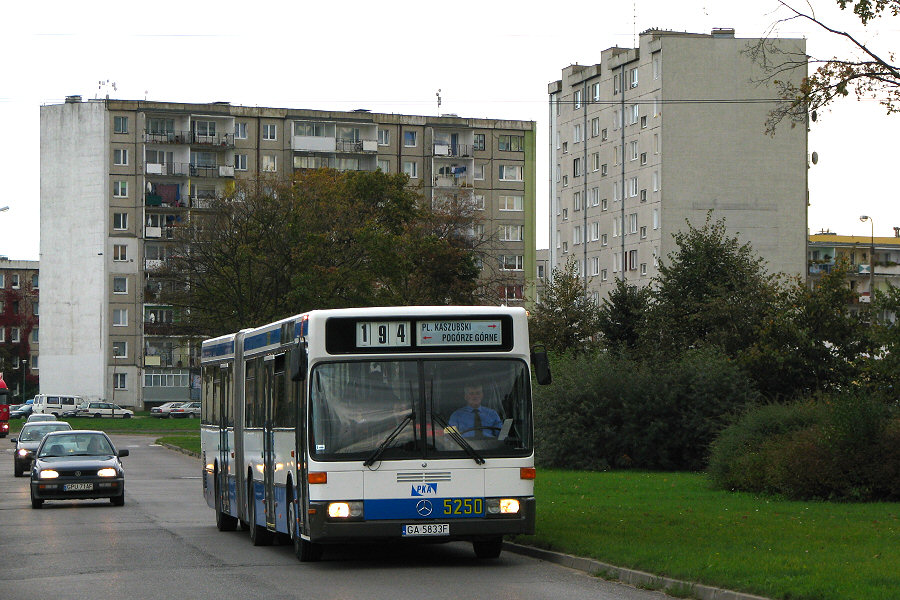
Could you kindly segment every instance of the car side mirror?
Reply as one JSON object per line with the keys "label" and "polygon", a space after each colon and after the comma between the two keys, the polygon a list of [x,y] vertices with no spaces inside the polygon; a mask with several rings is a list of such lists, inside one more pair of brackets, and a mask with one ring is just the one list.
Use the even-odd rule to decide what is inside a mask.
{"label": "car side mirror", "polygon": [[121,458],[122,457],[130,456],[129,455],[130,453],[128,449],[121,449],[123,450],[119,450],[117,456]]}
{"label": "car side mirror", "polygon": [[537,345],[532,348],[531,357],[531,361],[534,368],[538,384],[543,385],[549,385],[552,381],[552,375],[550,370],[548,357],[544,345]]}
{"label": "car side mirror", "polygon": [[308,357],[307,344],[304,342],[298,342],[294,348],[290,352],[290,379],[295,382],[304,381],[306,376],[306,372],[308,368]]}

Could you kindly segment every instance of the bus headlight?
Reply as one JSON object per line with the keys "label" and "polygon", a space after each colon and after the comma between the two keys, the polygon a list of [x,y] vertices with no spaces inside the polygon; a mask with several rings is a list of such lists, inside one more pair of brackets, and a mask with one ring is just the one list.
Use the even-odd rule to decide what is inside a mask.
{"label": "bus headlight", "polygon": [[487,498],[485,501],[487,515],[492,516],[516,515],[519,514],[520,508],[519,500],[514,498]]}
{"label": "bus headlight", "polygon": [[328,517],[334,519],[357,519],[362,517],[363,513],[363,503],[360,501],[351,501],[349,502],[332,502],[328,504],[327,509]]}
{"label": "bus headlight", "polygon": [[40,479],[54,479],[60,477],[57,471],[50,469],[45,469],[40,471],[40,476],[39,474]]}

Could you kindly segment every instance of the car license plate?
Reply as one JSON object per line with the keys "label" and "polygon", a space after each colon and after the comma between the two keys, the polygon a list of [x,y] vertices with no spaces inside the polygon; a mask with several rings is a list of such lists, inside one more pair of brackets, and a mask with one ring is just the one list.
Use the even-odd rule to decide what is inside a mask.
{"label": "car license plate", "polygon": [[93,483],[72,483],[70,484],[64,484],[63,489],[65,491],[80,491],[93,490]]}
{"label": "car license plate", "polygon": [[444,523],[442,524],[409,524],[403,526],[403,536],[436,536],[449,535],[449,524]]}

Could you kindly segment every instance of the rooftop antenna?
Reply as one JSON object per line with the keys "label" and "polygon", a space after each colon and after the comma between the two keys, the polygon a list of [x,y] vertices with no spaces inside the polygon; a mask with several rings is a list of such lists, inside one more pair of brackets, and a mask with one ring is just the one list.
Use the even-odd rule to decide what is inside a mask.
{"label": "rooftop antenna", "polygon": [[117,89],[116,82],[112,81],[108,80],[102,80],[98,81],[98,90],[103,90],[105,87],[106,89],[105,97],[107,101],[109,98],[109,91],[110,87],[114,92],[118,90]]}
{"label": "rooftop antenna", "polygon": [[437,102],[438,116],[440,116],[441,96],[441,89],[438,89],[437,93],[436,91]]}
{"label": "rooftop antenna", "polygon": [[638,48],[638,41],[636,27],[637,15],[636,0],[633,0],[633,47]]}

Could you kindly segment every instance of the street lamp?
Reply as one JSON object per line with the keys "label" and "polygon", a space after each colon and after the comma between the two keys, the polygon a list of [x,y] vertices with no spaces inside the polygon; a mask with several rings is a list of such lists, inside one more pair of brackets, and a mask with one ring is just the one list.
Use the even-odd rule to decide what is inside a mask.
{"label": "street lamp", "polygon": [[866,215],[860,215],[860,221],[862,222],[869,221],[871,225],[871,236],[870,261],[870,303],[874,301],[874,279],[875,257],[874,230],[874,222],[872,218]]}

